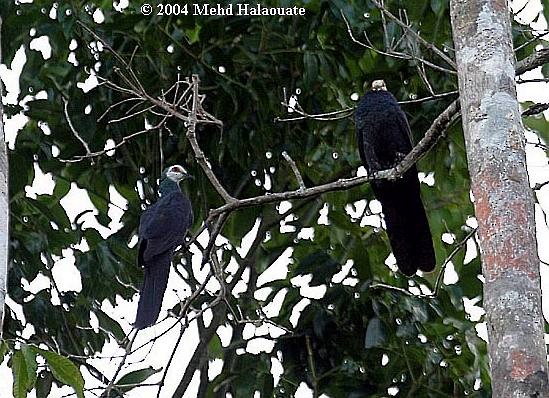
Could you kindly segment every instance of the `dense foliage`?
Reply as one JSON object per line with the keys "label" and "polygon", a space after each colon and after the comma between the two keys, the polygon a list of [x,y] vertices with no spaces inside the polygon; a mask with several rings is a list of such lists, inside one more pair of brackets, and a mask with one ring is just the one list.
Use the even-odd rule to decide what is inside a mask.
{"label": "dense foliage", "polygon": [[[316,114],[355,106],[356,98],[374,78],[383,78],[399,101],[431,96],[425,76],[436,94],[457,90],[457,76],[422,64],[422,60],[451,68],[372,4],[360,1],[267,1],[263,3],[305,6],[306,17],[243,17],[143,16],[136,1],[120,12],[113,9],[110,1],[91,3],[73,0],[53,6],[48,1],[36,0],[31,4],[3,4],[2,61],[9,66],[17,50],[23,45],[27,59],[20,78],[17,103],[5,107],[10,117],[21,112],[29,118],[10,151],[11,259],[8,294],[24,317],[9,309],[0,354],[9,359],[17,382],[13,394],[20,398],[36,385],[37,397],[47,397],[52,381],[83,390],[75,365],[102,379],[90,361],[111,338],[122,344],[129,325],[111,317],[102,303],[132,298],[143,274],[135,265],[136,249],[129,243],[136,232],[141,207],[152,201],[162,164],[184,163],[196,178],[184,186],[194,205],[196,233],[211,210],[224,203],[197,164],[180,119],[169,119],[160,133],[153,129],[128,141],[114,152],[76,162],[61,161],[85,154],[85,148],[71,129],[66,115],[92,152],[103,150],[108,139],[116,142],[161,120],[162,114],[145,113],[113,124],[108,121],[133,113],[131,101],[108,110],[125,96],[103,84],[85,93],[80,86],[93,73],[124,87],[120,62],[98,37],[130,64],[150,97],[159,97],[180,77],[199,75],[206,110],[224,123],[223,129],[210,125],[198,125],[197,139],[218,178],[233,197],[241,198],[296,189],[297,180],[281,152],[285,151],[294,159],[307,187],[355,175],[360,164],[352,119],[275,121],[276,117],[297,116],[280,103],[294,94],[305,111]],[[459,123],[453,123],[437,146],[418,163],[419,169],[433,178],[435,184],[422,184],[422,193],[433,235],[439,268],[458,245],[451,262],[460,279],[435,291],[437,274],[404,278],[385,264],[390,248],[368,185],[281,205],[277,203],[240,209],[230,215],[220,234],[230,242],[219,248],[225,278],[245,280],[246,292],[228,295],[212,308],[214,318],[209,325],[200,317],[201,347],[208,359],[222,358],[222,372],[200,388],[208,397],[230,392],[236,397],[267,396],[292,396],[301,382],[331,397],[386,396],[388,389],[397,387],[401,397],[490,396],[486,349],[464,307],[463,298],[481,299],[480,260],[476,255],[465,264],[465,238],[472,230],[465,222],[473,216],[463,138]],[[391,1],[385,6],[396,15],[402,7],[415,31],[452,57],[452,42],[447,0]],[[109,227],[112,187],[128,201],[120,229],[106,238],[82,221],[84,213],[71,220],[59,202],[74,184],[88,192],[99,224]],[[235,318],[265,321],[262,308],[283,296],[281,308],[269,321],[287,330],[275,340],[273,352],[241,352],[248,342],[243,336],[245,324]],[[456,94],[436,100],[404,104],[416,142]],[[82,283],[81,291],[58,291],[51,267],[72,248]],[[322,298],[310,298],[297,323],[290,322],[295,307],[305,302],[295,277],[310,275],[309,286],[326,286]],[[279,258],[289,253],[291,260],[284,278],[258,285],[258,276]],[[52,176],[55,186],[52,193],[29,197],[24,189],[33,183],[36,168]],[[362,31],[379,50],[394,42],[394,50],[415,56],[396,58],[360,46],[350,38],[342,12],[357,39],[367,42]],[[29,47],[32,40],[46,35],[52,50],[49,59]],[[243,258],[236,249],[255,224],[259,234]],[[25,287],[40,274],[50,279],[51,285],[33,294]],[[215,331],[220,324],[233,327],[230,345],[222,347]],[[151,373],[145,363],[143,372],[118,380],[118,384],[143,382]],[[201,280],[187,267],[181,282],[195,290]],[[194,311],[215,299],[215,293],[204,291],[193,304]],[[275,387],[271,369],[275,357],[285,370]],[[529,41],[533,35],[516,25],[516,46]],[[538,42],[532,41],[517,52],[519,60],[530,54]],[[546,121],[532,116],[540,132],[548,132]],[[189,367],[207,371],[207,364],[196,360]],[[92,327],[90,312],[99,320],[100,329]],[[105,20],[94,21],[99,9]],[[55,352],[72,359],[69,364]],[[45,359],[37,368],[37,355]],[[113,395],[129,389],[121,386]],[[190,264],[185,254],[180,262]]]}

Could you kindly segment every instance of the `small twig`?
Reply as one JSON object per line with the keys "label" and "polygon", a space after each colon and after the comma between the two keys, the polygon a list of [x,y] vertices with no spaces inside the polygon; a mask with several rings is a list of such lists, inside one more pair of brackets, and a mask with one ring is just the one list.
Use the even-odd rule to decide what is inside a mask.
{"label": "small twig", "polygon": [[340,10],[343,19],[346,25],[349,36],[353,42],[364,47],[383,55],[395,58],[407,60],[415,60],[424,64],[432,68],[440,71],[446,73],[457,75],[457,72],[454,70],[442,67],[424,59],[410,54],[406,54],[389,50],[389,52],[380,50],[378,49],[372,44],[367,35],[365,31],[363,33],[368,43],[365,43],[359,40],[355,37],[353,32],[347,19],[342,10]]}
{"label": "small twig", "polygon": [[187,324],[181,324],[181,328],[179,332],[179,335],[174,345],[170,356],[168,361],[166,365],[161,379],[159,383],[158,384],[158,389],[156,397],[159,398],[162,388],[164,385],[167,374],[172,362],[175,357],[177,350],[185,332]]}
{"label": "small twig", "polygon": [[[92,29],[87,26],[81,21],[77,19],[76,23],[94,37],[97,41],[101,42],[104,47],[126,68],[137,85],[136,87],[132,83],[128,81],[128,82],[132,88],[138,88],[140,91],[144,91],[144,89],[129,63],[126,62],[105,40],[95,33]],[[132,53],[132,61],[134,55]]]}
{"label": "small twig", "polygon": [[545,186],[549,184],[549,180],[545,181],[541,183],[536,183],[532,189],[535,190],[539,190]]}
{"label": "small twig", "polygon": [[391,285],[388,284],[375,282],[370,285],[370,288],[375,289],[383,289],[395,291],[406,295],[411,297],[424,298],[433,298],[433,294],[415,294],[406,289]]}
{"label": "small twig", "polygon": [[[382,26],[383,28],[384,47],[387,49],[393,48],[392,42],[391,45],[389,41],[389,36],[387,26],[387,22],[384,13],[381,13]],[[382,0],[381,0],[382,2],[384,1]]]}
{"label": "small twig", "polygon": [[[343,119],[351,116],[356,109],[356,106],[342,109],[340,110],[316,114],[311,114],[299,109],[292,107],[285,101],[280,103],[281,105],[294,111],[301,116],[286,118],[277,117],[273,120],[276,122],[294,122],[308,119],[322,121],[331,121]],[[415,99],[398,101],[400,105],[416,104],[436,100],[456,95],[458,94],[458,90],[437,94],[435,94],[425,97]]]}
{"label": "small twig", "polygon": [[159,140],[159,157],[160,167],[160,171],[161,173],[164,169],[164,159],[163,140],[163,132],[161,127],[158,132]]}
{"label": "small twig", "polygon": [[549,82],[549,78],[537,78],[527,79],[523,79],[519,77],[517,80],[517,84],[532,83],[538,83],[542,82],[546,83]]}
{"label": "small twig", "polygon": [[68,110],[68,101],[63,97],[62,99],[64,103],[64,113],[69,127],[74,136],[81,142],[88,156],[91,152],[90,149],[87,143],[81,136],[75,128],[71,120]]}
{"label": "small twig", "polygon": [[134,96],[134,94],[137,98],[141,99],[145,99],[141,96],[137,95],[138,91],[137,91],[133,89],[129,89],[116,84],[113,82],[98,75],[95,75],[98,80],[100,80],[99,86],[100,86],[104,85],[109,87],[114,90],[127,95]]}
{"label": "small twig", "polygon": [[[533,37],[528,40],[522,44],[513,49],[516,52],[525,47],[531,44],[536,41],[541,40],[542,40],[545,38],[543,37],[547,35],[547,31],[546,33],[538,35],[536,35],[532,33]],[[524,3],[527,5],[528,3],[529,2]]]}
{"label": "small twig", "polygon": [[546,151],[549,151],[549,146],[546,145],[540,142],[535,143],[531,142],[527,142],[528,145],[533,145],[535,147],[542,149]]}
{"label": "small twig", "polygon": [[526,1],[524,5],[518,10],[516,12],[512,12],[513,17],[519,16],[517,15],[519,14],[528,6],[529,6],[530,1]]}
{"label": "small twig", "polygon": [[213,186],[227,204],[235,201],[235,199],[230,195],[228,193],[219,181],[209,166],[205,156],[197,141],[195,133],[197,122],[198,124],[198,113],[202,111],[199,107],[199,94],[198,90],[200,81],[198,75],[192,75],[192,83],[193,87],[192,94],[193,95],[191,112],[188,118],[187,134],[187,138],[189,141],[194,152],[196,161],[197,161]]}
{"label": "small twig", "polygon": [[284,158],[289,164],[295,176],[301,190],[306,189],[306,187],[303,179],[299,171],[295,162],[286,151],[282,151],[282,155]]}
{"label": "small twig", "polygon": [[148,107],[141,110],[139,110],[131,114],[118,118],[114,119],[110,119],[107,124],[112,124],[124,121],[134,117],[152,110],[155,106],[153,105]]}
{"label": "small twig", "polygon": [[385,8],[383,4],[376,0],[372,0],[372,3],[378,8],[385,14],[399,25],[409,33],[425,47],[432,51],[436,54],[455,70],[457,69],[456,63],[450,58],[442,51],[432,43],[424,39],[407,24],[403,22],[389,11]]}
{"label": "small twig", "polygon": [[[210,258],[210,254],[214,247],[216,238],[220,233],[230,213],[231,212],[225,212],[212,217],[208,216],[208,220],[205,224],[208,226],[209,234],[209,240],[207,245],[203,250],[202,266],[206,264]],[[211,220],[215,218],[216,219],[215,224],[210,228]],[[235,203],[231,202],[229,203]]]}
{"label": "small twig", "polygon": [[446,258],[440,270],[437,275],[433,292],[429,294],[417,294],[413,293],[406,289],[391,285],[379,282],[375,282],[370,285],[370,288],[375,289],[385,289],[395,291],[412,297],[432,299],[438,297],[438,293],[439,293],[445,271],[448,264],[455,256],[459,251],[461,251],[469,239],[476,233],[478,228],[474,228],[464,238],[464,239],[457,244],[452,251]]}
{"label": "small twig", "polygon": [[238,308],[239,312],[237,313],[233,307],[227,299],[224,299],[225,303],[232,315],[235,323],[240,324],[245,324],[249,323],[255,326],[259,324],[269,324],[280,329],[284,330],[288,334],[293,336],[294,332],[286,327],[275,322],[268,318],[261,307],[256,310],[260,314],[260,318],[256,319],[244,318],[239,306]]}
{"label": "small twig", "polygon": [[313,398],[318,398],[318,381],[316,373],[316,369],[314,361],[314,356],[312,347],[309,335],[305,335],[305,339],[308,358],[309,365],[311,373],[313,389]]}
{"label": "small twig", "polygon": [[124,103],[131,101],[144,101],[140,98],[127,98],[109,106],[104,112],[97,120],[99,122],[111,111],[116,107],[121,105]]}
{"label": "small twig", "polygon": [[125,348],[125,354],[123,355],[121,360],[110,382],[107,386],[104,391],[101,395],[102,397],[109,398],[110,396],[110,392],[114,386],[115,383],[118,375],[120,372],[128,356],[131,352],[131,348],[134,342],[137,335],[137,329],[136,332],[128,343]]}
{"label": "small twig", "polygon": [[346,108],[341,110],[333,111],[328,112],[319,114],[310,114],[305,112],[301,109],[298,109],[290,105],[284,101],[280,104],[285,107],[292,110],[300,115],[299,117],[283,118],[277,117],[273,120],[276,122],[290,122],[308,119],[323,121],[331,121],[343,119],[349,117],[354,111],[356,107]]}
{"label": "small twig", "polygon": [[448,264],[459,251],[464,247],[467,242],[477,231],[478,227],[473,229],[456,245],[452,251],[445,260],[437,277],[433,294],[434,297],[437,297],[440,289],[445,271],[445,269]]}
{"label": "small twig", "polygon": [[121,141],[117,143],[113,146],[103,150],[95,152],[87,153],[86,155],[82,155],[76,156],[70,159],[58,159],[62,162],[67,163],[72,163],[82,161],[83,159],[97,157],[106,154],[106,153],[116,149],[125,144],[132,139],[138,136],[149,132],[161,127],[165,122],[163,119],[160,123],[154,126],[149,129],[144,129],[133,133],[127,136],[123,137]]}
{"label": "small twig", "polygon": [[521,116],[531,116],[536,115],[543,112],[548,109],[549,109],[549,103],[542,103],[540,104],[534,104],[532,105],[522,112]]}
{"label": "small twig", "polygon": [[448,97],[453,96],[458,94],[457,90],[453,91],[451,91],[443,93],[429,95],[431,96],[421,98],[408,100],[398,101],[399,104],[403,105],[410,104],[414,104],[421,103]]}
{"label": "small twig", "polygon": [[517,76],[521,75],[525,72],[536,68],[537,67],[542,66],[549,61],[549,48],[543,48],[529,56],[517,62],[515,68],[515,72]]}
{"label": "small twig", "polygon": [[425,69],[425,65],[423,64],[418,64],[417,66],[418,74],[431,95],[436,95],[433,88],[428,79]]}

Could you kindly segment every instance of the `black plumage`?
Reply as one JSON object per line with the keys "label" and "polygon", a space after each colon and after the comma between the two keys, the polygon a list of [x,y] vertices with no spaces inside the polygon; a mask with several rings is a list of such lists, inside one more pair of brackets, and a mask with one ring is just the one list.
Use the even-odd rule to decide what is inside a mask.
{"label": "black plumage", "polygon": [[[435,257],[430,230],[420,194],[420,188],[416,167],[412,166],[402,177],[395,180],[374,180],[371,184],[375,196],[382,204],[387,232],[399,270],[409,276],[415,274],[418,269],[425,272],[433,271],[435,267]],[[375,172],[393,167],[411,151],[412,147],[410,128],[404,113],[393,95],[387,91],[382,80],[373,81],[371,92],[367,92],[359,102],[355,115],[356,128],[359,151],[364,165],[370,174]]]}
{"label": "black plumage", "polygon": [[179,182],[189,176],[181,166],[175,165],[166,169],[162,176],[159,189],[160,197],[158,201],[143,212],[140,218],[138,264],[144,268],[144,280],[141,288],[136,318],[134,325],[138,330],[150,326],[156,322],[160,311],[163,298],[167,285],[171,262],[176,248],[184,243],[186,232],[193,222],[193,215],[191,203],[179,188]]}

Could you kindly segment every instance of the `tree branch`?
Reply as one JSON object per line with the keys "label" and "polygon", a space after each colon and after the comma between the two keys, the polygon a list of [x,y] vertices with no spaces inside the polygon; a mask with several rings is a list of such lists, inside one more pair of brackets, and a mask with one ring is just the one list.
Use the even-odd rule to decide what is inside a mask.
{"label": "tree branch", "polygon": [[242,199],[236,199],[234,202],[228,203],[210,212],[210,217],[214,217],[222,213],[231,211],[242,208],[293,199],[302,199],[319,195],[324,193],[338,191],[346,190],[370,181],[378,179],[396,179],[402,175],[433,147],[455,118],[459,108],[459,102],[455,100],[437,117],[422,139],[402,161],[393,168],[377,172],[370,176],[343,179],[309,188],[264,195]]}
{"label": "tree branch", "polygon": [[517,76],[522,74],[527,71],[534,69],[545,64],[549,62],[549,48],[544,48],[521,60],[517,62],[515,68],[515,72]]}

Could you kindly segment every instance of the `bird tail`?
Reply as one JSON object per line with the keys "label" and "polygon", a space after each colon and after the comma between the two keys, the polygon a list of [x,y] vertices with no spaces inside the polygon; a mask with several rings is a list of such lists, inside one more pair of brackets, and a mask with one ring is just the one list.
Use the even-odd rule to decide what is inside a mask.
{"label": "bird tail", "polygon": [[138,329],[142,329],[152,325],[156,322],[160,311],[163,299],[164,293],[166,289],[170,270],[170,254],[162,254],[164,255],[154,257],[150,264],[145,265],[144,274],[144,280],[141,288],[135,323],[134,327]]}
{"label": "bird tail", "polygon": [[415,274],[418,269],[425,272],[433,271],[436,263],[431,234],[425,211],[421,200],[419,183],[415,167],[406,172],[403,177],[393,181],[387,180],[373,181],[372,186],[375,196],[382,204],[388,236],[399,270],[408,276]]}

